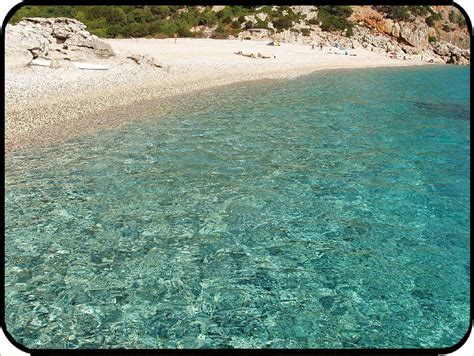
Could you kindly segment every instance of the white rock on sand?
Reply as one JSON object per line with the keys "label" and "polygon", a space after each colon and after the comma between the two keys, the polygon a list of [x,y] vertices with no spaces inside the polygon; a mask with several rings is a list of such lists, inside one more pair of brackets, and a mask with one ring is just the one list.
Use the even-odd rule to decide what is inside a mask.
{"label": "white rock on sand", "polygon": [[60,17],[58,18],[26,18],[15,25],[8,24],[5,31],[6,61],[6,67],[11,68],[24,66],[34,59],[41,58],[49,60],[75,60],[97,58],[108,58],[115,55],[110,45],[100,40],[86,31],[86,26],[78,20]]}
{"label": "white rock on sand", "polygon": [[[80,71],[69,68],[54,69],[38,67],[9,68],[6,72],[6,143],[7,151],[31,144],[42,144],[80,133],[99,125],[113,125],[116,121],[104,117],[114,118],[133,104],[142,101],[169,97],[215,86],[250,80],[273,78],[285,78],[324,69],[377,67],[382,66],[405,66],[425,63],[420,61],[391,59],[384,53],[371,52],[361,48],[349,51],[353,56],[328,53],[328,48],[311,50],[311,46],[296,44],[283,44],[279,47],[267,46],[267,42],[230,40],[194,39],[178,39],[176,45],[174,39],[117,39],[104,41],[121,55],[102,60],[110,69],[106,71]],[[158,59],[158,64],[168,69],[139,65],[126,57],[134,54]],[[239,51],[270,56],[270,59],[248,58],[233,54]],[[146,109],[145,105],[133,105],[134,108]]]}

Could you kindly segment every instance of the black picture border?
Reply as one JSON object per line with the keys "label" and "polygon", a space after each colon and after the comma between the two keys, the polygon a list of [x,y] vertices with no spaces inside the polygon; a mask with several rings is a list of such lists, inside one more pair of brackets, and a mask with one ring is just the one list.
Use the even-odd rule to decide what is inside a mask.
{"label": "black picture border", "polygon": [[[1,327],[7,339],[18,349],[35,356],[40,355],[49,355],[53,356],[69,354],[74,355],[136,355],[145,354],[149,355],[196,354],[206,354],[210,353],[227,354],[247,353],[245,354],[264,353],[278,355],[355,355],[363,354],[386,355],[426,355],[449,354],[461,348],[469,337],[472,327],[472,265],[470,259],[470,321],[469,328],[466,333],[455,345],[445,348],[413,349],[377,349],[373,348],[351,349],[125,349],[121,348],[103,349],[29,349],[18,342],[9,334],[5,320],[5,267],[1,273],[0,304],[0,311],[2,316]],[[292,1],[272,0],[263,0],[257,1],[243,0],[238,2],[227,0],[217,1],[213,0],[201,1],[194,0],[166,2],[161,3],[148,0],[139,1],[135,0],[118,0],[114,1],[96,0],[71,1],[59,0],[25,0],[9,10],[2,24],[2,52],[1,61],[3,69],[3,82],[5,86],[5,28],[10,18],[23,6],[53,6],[112,5],[203,5],[251,5],[255,6],[264,5],[313,5],[317,6],[326,5],[434,5],[455,6],[465,17],[471,39],[470,44],[471,57],[473,52],[472,23],[466,11],[457,3],[444,0],[419,1],[413,0],[354,0],[350,1],[340,0],[324,0],[319,2],[304,0]],[[1,245],[1,257],[5,266],[5,233]],[[470,88],[472,96],[472,81],[473,77],[471,63],[470,68]],[[5,156],[4,154],[2,176],[5,183]],[[2,110],[5,119],[5,94],[4,92]],[[5,205],[5,185],[2,185],[2,191]],[[2,121],[3,136],[5,134],[5,120]],[[470,241],[470,256],[472,256],[472,235]],[[5,232],[5,215],[2,224]],[[472,112],[472,97],[469,111]],[[5,153],[5,139],[2,146]],[[472,130],[469,137],[472,138]]]}

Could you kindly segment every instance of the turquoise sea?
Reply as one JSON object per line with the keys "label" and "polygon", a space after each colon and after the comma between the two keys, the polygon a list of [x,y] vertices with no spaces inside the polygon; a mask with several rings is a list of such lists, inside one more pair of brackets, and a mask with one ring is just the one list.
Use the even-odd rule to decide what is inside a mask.
{"label": "turquoise sea", "polygon": [[6,157],[5,293],[6,321],[9,333],[20,343],[30,348],[440,348],[456,344],[466,333],[469,325],[470,241],[470,154],[469,67],[426,66],[422,67],[327,71],[293,79],[246,83],[210,90],[182,99],[174,109],[162,117],[146,118],[43,148],[16,152]]}

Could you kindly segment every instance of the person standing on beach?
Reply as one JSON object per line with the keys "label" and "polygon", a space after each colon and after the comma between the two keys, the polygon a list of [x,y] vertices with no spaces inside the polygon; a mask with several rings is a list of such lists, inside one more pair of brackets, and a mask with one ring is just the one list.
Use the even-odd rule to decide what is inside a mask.
{"label": "person standing on beach", "polygon": [[312,50],[316,49],[315,48],[315,44],[313,42],[312,46]]}
{"label": "person standing on beach", "polygon": [[175,32],[174,37],[174,41],[176,45],[177,42],[177,35]]}
{"label": "person standing on beach", "polygon": [[323,45],[321,41],[320,46],[320,51],[324,50],[323,49]]}

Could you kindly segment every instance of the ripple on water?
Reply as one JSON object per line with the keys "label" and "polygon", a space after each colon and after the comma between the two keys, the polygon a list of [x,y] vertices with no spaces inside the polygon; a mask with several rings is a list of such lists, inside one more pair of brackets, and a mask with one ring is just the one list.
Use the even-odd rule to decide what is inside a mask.
{"label": "ripple on water", "polygon": [[42,149],[18,152],[7,157],[5,266],[6,324],[17,341],[31,348],[177,348],[263,347],[272,348],[355,348],[443,347],[453,345],[465,334],[469,321],[469,120],[458,120],[469,116],[469,70],[464,68],[431,67],[417,68],[328,71],[290,81],[255,82],[207,91],[187,99],[172,113],[159,120],[141,120]]}

